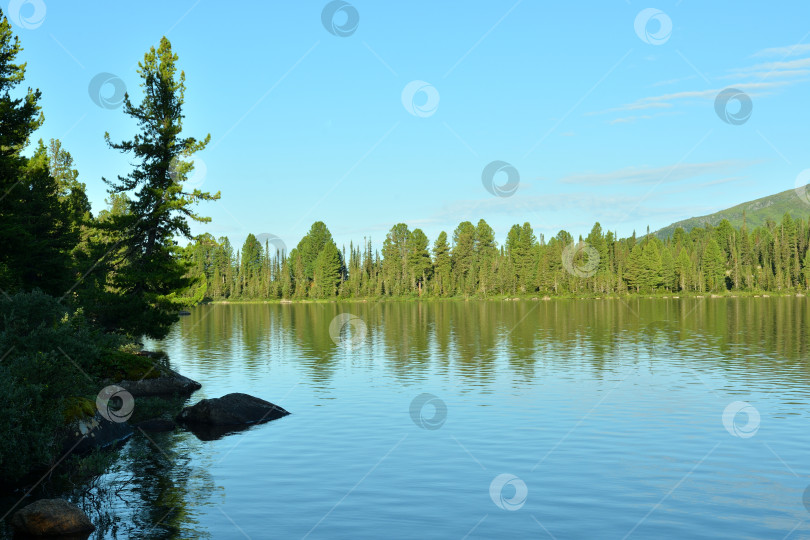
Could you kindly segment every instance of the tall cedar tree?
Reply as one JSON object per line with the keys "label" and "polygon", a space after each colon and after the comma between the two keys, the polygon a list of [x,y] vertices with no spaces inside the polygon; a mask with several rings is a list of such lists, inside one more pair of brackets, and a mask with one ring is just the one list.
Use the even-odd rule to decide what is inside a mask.
{"label": "tall cedar tree", "polygon": [[449,296],[452,292],[452,263],[450,253],[451,249],[448,243],[447,233],[442,230],[433,245],[433,251],[435,274],[435,295],[440,296]]}
{"label": "tall cedar tree", "polygon": [[408,266],[412,288],[417,291],[420,296],[423,294],[423,289],[432,269],[432,265],[428,249],[429,245],[429,240],[421,229],[417,228],[413,230],[408,238]]}
{"label": "tall cedar tree", "polygon": [[343,269],[343,264],[341,255],[337,248],[336,244],[331,240],[326,243],[316,259],[314,266],[314,288],[312,294],[318,298],[332,298],[336,293],[341,280],[341,273]]}
{"label": "tall cedar tree", "polygon": [[113,144],[107,132],[104,137],[111,148],[133,154],[137,161],[136,168],[127,176],[119,176],[117,181],[106,181],[112,194],[135,191],[128,214],[116,219],[114,225],[125,232],[123,236],[124,255],[113,262],[106,308],[100,308],[99,318],[107,327],[134,335],[165,336],[181,304],[174,294],[190,284],[174,239],[177,234],[191,239],[188,219],[200,222],[211,221],[193,212],[191,207],[199,202],[220,199],[219,191],[214,195],[195,188],[192,192],[185,189],[184,182],[193,170],[193,162],[189,160],[194,153],[204,149],[210,139],[210,134],[203,141],[181,136],[184,115],[185,73],[177,69],[177,55],[173,53],[169,40],[163,36],[157,49],[152,47],[139,65],[138,73],[142,79],[143,99],[140,105],[134,106],[126,94],[124,101],[124,113],[136,120],[140,131],[130,140]]}

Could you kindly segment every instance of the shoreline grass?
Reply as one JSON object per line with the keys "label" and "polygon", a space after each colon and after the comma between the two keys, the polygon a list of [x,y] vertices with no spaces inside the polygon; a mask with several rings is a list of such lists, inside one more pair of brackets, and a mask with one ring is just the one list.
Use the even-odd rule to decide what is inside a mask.
{"label": "shoreline grass", "polygon": [[749,298],[792,297],[801,298],[807,296],[804,291],[791,290],[787,291],[728,291],[720,293],[700,292],[685,292],[671,293],[667,292],[645,293],[612,293],[608,294],[590,293],[569,293],[562,295],[520,294],[516,295],[502,295],[482,297],[476,296],[467,296],[437,297],[433,296],[413,297],[409,296],[395,297],[357,297],[322,299],[236,299],[203,301],[196,305],[262,304],[325,304],[348,303],[390,303],[464,301],[549,301],[553,300],[614,299],[618,300],[637,299],[696,299]]}

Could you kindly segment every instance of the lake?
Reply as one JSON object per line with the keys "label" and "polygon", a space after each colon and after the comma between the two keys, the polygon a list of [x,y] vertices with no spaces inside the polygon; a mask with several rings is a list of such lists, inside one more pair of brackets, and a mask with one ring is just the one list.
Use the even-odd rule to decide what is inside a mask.
{"label": "lake", "polygon": [[196,307],[175,325],[167,339],[147,346],[167,351],[176,370],[204,384],[190,402],[234,392],[253,394],[286,408],[292,415],[217,440],[203,441],[186,431],[135,436],[122,450],[121,461],[100,482],[118,493],[92,503],[122,519],[103,536],[125,538],[663,538],[810,538],[810,383],[809,354],[810,301],[792,298],[625,299],[213,305]]}

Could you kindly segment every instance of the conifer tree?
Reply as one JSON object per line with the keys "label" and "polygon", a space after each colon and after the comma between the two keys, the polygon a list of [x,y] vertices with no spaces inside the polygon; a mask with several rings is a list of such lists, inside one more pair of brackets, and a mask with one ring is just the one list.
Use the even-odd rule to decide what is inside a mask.
{"label": "conifer tree", "polygon": [[430,276],[432,266],[428,249],[429,241],[426,235],[421,229],[417,228],[412,231],[408,239],[407,245],[408,261],[408,268],[411,287],[421,296],[427,280]]}
{"label": "conifer tree", "polygon": [[165,336],[182,303],[176,299],[175,292],[187,286],[188,282],[175,240],[176,236],[191,238],[188,220],[206,222],[211,220],[194,212],[192,207],[200,202],[218,199],[219,193],[212,195],[197,188],[189,192],[184,184],[193,167],[193,162],[187,160],[204,148],[210,139],[210,134],[202,140],[181,136],[183,126],[185,93],[185,74],[177,68],[177,58],[168,39],[163,36],[158,47],[152,47],[139,64],[138,73],[142,80],[143,99],[139,105],[134,105],[127,94],[124,99],[124,113],[136,121],[139,131],[129,140],[113,143],[108,133],[104,137],[110,147],[133,156],[136,166],[130,174],[108,182],[111,193],[134,193],[130,205],[130,214],[117,221],[113,226],[125,231],[125,258],[112,262],[111,275],[112,292],[98,310],[98,318],[109,328],[137,335],[147,335],[158,338]]}
{"label": "conifer tree", "polygon": [[689,290],[691,285],[692,263],[685,247],[681,247],[675,262],[675,270],[677,285],[677,290],[684,291]]}
{"label": "conifer tree", "polygon": [[464,221],[458,225],[453,234],[453,244],[451,252],[451,259],[453,276],[456,283],[456,293],[464,294],[467,290],[468,280],[472,279],[471,272],[474,261],[475,228],[472,223],[468,221]]}
{"label": "conifer tree", "polygon": [[318,298],[330,298],[335,296],[339,285],[341,282],[341,276],[343,265],[341,256],[334,241],[329,241],[319,253],[314,265],[314,272],[313,287],[314,295]]}
{"label": "conifer tree", "polygon": [[450,247],[448,243],[447,233],[442,230],[433,244],[433,258],[435,282],[434,294],[438,296],[447,296],[452,294],[453,284],[451,279],[452,265],[450,254]]}
{"label": "conifer tree", "polygon": [[383,243],[382,253],[383,259],[382,265],[383,269],[384,283],[386,294],[398,296],[410,291],[408,280],[409,273],[408,269],[409,261],[408,253],[409,241],[411,233],[405,223],[398,223],[392,227]]}
{"label": "conifer tree", "polygon": [[705,286],[711,291],[716,292],[721,290],[725,290],[725,280],[724,263],[725,257],[720,247],[714,238],[709,238],[703,253],[702,265],[705,281]]}
{"label": "conifer tree", "polygon": [[[33,276],[23,276],[27,266],[37,262],[31,260],[31,243],[37,240],[29,226],[29,218],[34,216],[30,213],[33,206],[44,207],[51,206],[49,193],[31,189],[33,184],[42,184],[45,180],[37,170],[26,170],[27,159],[21,154],[27,146],[34,131],[40,127],[44,120],[39,104],[41,91],[28,88],[26,92],[17,92],[17,87],[23,83],[26,69],[26,63],[17,63],[17,57],[23,50],[18,38],[13,34],[9,21],[0,9],[0,221],[3,225],[0,230],[0,290],[11,291],[30,288],[34,285],[26,280]],[[40,196],[46,198],[31,205]]]}
{"label": "conifer tree", "polygon": [[480,219],[475,228],[475,235],[476,277],[478,282],[478,286],[477,290],[485,296],[490,293],[495,289],[495,262],[498,252],[495,239],[495,234],[492,228],[484,219]]}

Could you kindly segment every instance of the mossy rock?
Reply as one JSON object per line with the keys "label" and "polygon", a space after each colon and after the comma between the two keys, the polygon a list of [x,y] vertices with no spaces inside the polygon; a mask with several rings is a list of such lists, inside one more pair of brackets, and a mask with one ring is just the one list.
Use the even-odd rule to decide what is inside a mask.
{"label": "mossy rock", "polygon": [[66,400],[66,406],[63,413],[66,423],[70,423],[74,421],[94,416],[96,412],[96,406],[95,402],[89,399],[81,397],[71,397]]}

